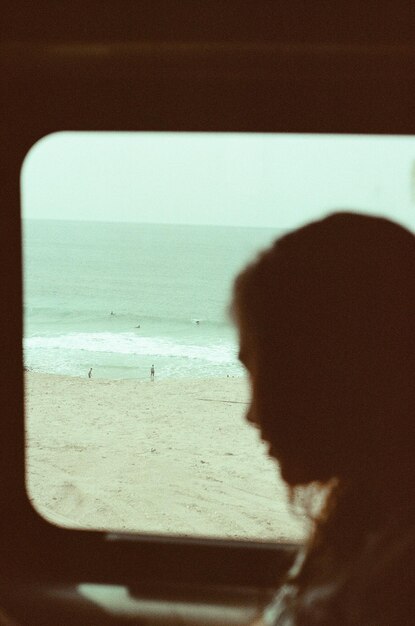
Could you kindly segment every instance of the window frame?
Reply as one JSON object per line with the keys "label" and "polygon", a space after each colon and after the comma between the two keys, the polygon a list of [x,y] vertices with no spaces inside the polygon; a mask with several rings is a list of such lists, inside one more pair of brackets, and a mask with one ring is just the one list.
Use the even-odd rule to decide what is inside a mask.
{"label": "window frame", "polygon": [[265,543],[72,530],[55,527],[39,516],[31,506],[25,491],[22,335],[22,280],[19,172],[27,152],[40,138],[58,131],[175,131],[415,134],[415,118],[411,117],[414,87],[410,87],[415,51],[411,46],[348,46],[301,44],[291,47],[274,42],[218,43],[99,42],[8,42],[2,46],[3,76],[8,88],[8,107],[3,130],[3,149],[7,157],[2,176],[2,184],[1,245],[3,276],[0,287],[1,301],[9,303],[0,313],[4,333],[1,372],[2,419],[0,423],[0,491],[5,506],[1,517],[3,565],[11,575],[52,577],[67,580],[118,582],[141,578],[142,584],[155,582],[268,588],[274,586],[293,558],[296,546]]}

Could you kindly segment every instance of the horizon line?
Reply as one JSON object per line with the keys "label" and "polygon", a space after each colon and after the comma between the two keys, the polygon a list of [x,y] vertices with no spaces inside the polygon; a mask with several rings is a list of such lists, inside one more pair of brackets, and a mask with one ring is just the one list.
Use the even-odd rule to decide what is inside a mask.
{"label": "horizon line", "polygon": [[108,224],[135,224],[143,226],[189,226],[212,227],[239,228],[247,228],[287,230],[293,229],[289,227],[266,225],[236,224],[201,223],[169,222],[145,222],[121,220],[98,220],[84,219],[62,218],[38,217],[33,217],[21,216],[21,221],[42,221],[63,222],[84,223],[97,224],[95,223]]}

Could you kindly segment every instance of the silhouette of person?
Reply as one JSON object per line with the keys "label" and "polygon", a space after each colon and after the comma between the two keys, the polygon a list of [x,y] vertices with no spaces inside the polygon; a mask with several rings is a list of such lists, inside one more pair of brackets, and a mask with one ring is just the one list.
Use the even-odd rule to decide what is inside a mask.
{"label": "silhouette of person", "polygon": [[92,366],[89,370],[88,374],[88,378],[91,379],[92,377],[92,368],[93,370]]}
{"label": "silhouette of person", "polygon": [[150,372],[150,377],[152,381],[154,381],[155,373],[154,363],[151,367]]}
{"label": "silhouette of person", "polygon": [[389,220],[350,213],[336,213],[283,236],[240,273],[235,280],[231,312],[239,330],[240,358],[247,370],[252,391],[247,419],[260,430],[262,439],[268,444],[270,456],[276,459],[292,497],[300,495],[311,507],[312,488],[319,489],[324,502],[317,515],[309,513],[312,531],[278,592],[257,623],[269,626],[329,625],[344,626],[387,626],[414,623],[415,607],[415,356],[415,235]]}

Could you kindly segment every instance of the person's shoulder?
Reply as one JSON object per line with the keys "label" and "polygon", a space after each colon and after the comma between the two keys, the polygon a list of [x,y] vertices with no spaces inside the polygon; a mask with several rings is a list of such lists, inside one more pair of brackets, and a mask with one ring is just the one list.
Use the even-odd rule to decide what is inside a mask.
{"label": "person's shoulder", "polygon": [[351,616],[351,624],[364,624],[368,626],[392,626],[396,624],[403,626],[414,623],[415,605],[415,526],[400,528],[396,526],[392,530],[388,530],[377,537],[373,537],[362,557],[358,562],[358,570],[355,574],[350,610]]}
{"label": "person's shoulder", "polygon": [[322,577],[317,575],[300,591],[295,584],[296,575],[301,570],[307,550],[301,550],[291,570],[286,583],[277,592],[273,600],[265,610],[262,617],[261,626],[296,626],[302,624],[323,626],[334,624],[348,626],[408,626],[414,623],[415,609],[415,528],[408,525],[393,524],[368,535],[357,556],[346,563],[338,563],[328,578],[328,572]]}

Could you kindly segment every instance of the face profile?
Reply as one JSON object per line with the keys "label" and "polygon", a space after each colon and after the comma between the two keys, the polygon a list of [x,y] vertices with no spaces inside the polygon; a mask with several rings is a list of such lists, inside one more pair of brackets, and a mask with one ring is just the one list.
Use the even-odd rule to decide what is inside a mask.
{"label": "face profile", "polygon": [[415,302],[413,287],[415,279],[415,240],[412,234],[388,220],[349,213],[337,213],[285,235],[240,273],[235,282],[232,312],[239,331],[241,361],[245,365],[251,385],[251,401],[246,418],[260,429],[262,438],[269,444],[270,454],[278,460],[283,478],[290,485],[329,481],[335,475],[355,479],[362,467],[361,459],[365,458],[366,472],[374,472],[391,439],[385,434],[392,414],[399,425],[392,439],[400,438],[401,459],[408,437],[414,437],[408,423],[409,410],[415,407],[415,398],[410,382],[415,369],[415,350],[412,313]]}

